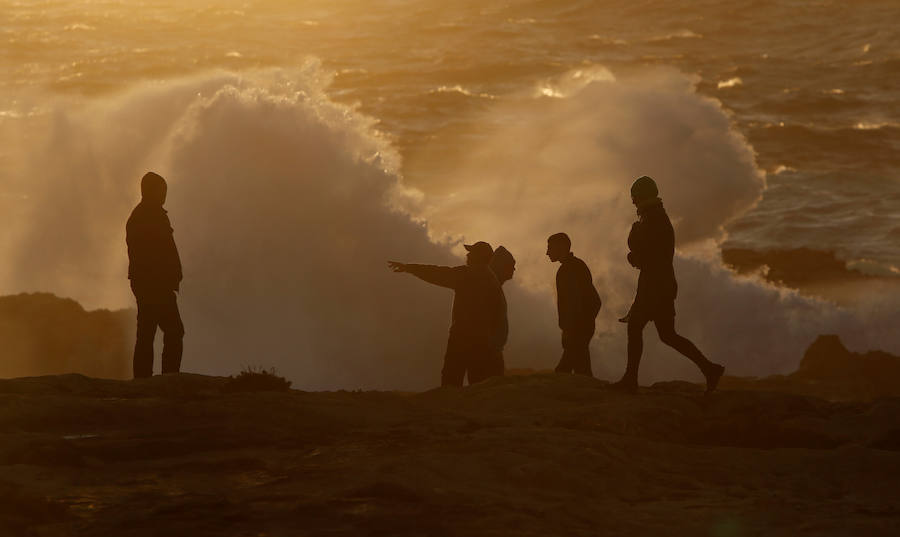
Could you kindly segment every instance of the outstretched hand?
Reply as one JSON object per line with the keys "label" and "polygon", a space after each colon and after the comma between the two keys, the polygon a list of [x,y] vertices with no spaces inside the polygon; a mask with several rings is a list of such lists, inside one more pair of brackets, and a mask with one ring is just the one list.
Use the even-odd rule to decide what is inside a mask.
{"label": "outstretched hand", "polygon": [[406,272],[407,268],[406,264],[400,262],[394,261],[387,261],[388,265],[390,269],[394,272]]}

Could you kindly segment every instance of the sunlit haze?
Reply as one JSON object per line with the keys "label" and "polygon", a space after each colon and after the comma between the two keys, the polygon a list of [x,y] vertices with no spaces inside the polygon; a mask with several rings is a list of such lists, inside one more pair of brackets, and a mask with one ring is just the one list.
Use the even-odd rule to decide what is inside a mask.
{"label": "sunlit haze", "polygon": [[[897,295],[871,288],[839,306],[821,296],[780,287],[758,275],[739,275],[721,262],[723,247],[765,251],[804,247],[829,253],[870,275],[895,277],[900,263],[896,206],[900,202],[897,25],[892,2],[705,3],[703,7],[668,1],[363,2],[325,0],[300,2],[0,2],[0,208],[7,222],[0,236],[0,294],[43,291],[75,299],[88,309],[135,307],[126,276],[125,221],[140,197],[140,176],[152,169],[169,180],[167,208],[185,269],[179,302],[185,320],[185,371],[228,376],[244,366],[275,367],[303,389],[421,389],[435,385],[446,336],[451,294],[390,273],[385,260],[461,265],[464,243],[482,240],[508,248],[518,260],[516,278],[505,286],[511,322],[506,367],[546,369],[558,358],[559,338],[553,292],[555,266],[544,255],[548,235],[565,230],[592,272],[604,304],[592,345],[596,375],[609,380],[621,372],[625,359],[624,316],[633,298],[637,273],[625,260],[627,234],[635,215],[627,187],[641,174],[655,177],[677,235],[678,324],[734,374],[763,375],[793,371],[807,346],[820,334],[837,332],[852,349],[900,352]],[[650,340],[641,379],[699,378],[693,365]],[[837,20],[853,20],[838,33],[816,30]],[[27,373],[0,363],[0,377]]]}

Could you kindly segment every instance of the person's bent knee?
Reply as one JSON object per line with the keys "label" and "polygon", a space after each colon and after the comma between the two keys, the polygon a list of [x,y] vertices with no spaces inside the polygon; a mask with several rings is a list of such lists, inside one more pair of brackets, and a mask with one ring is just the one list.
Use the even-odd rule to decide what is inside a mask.
{"label": "person's bent knee", "polygon": [[673,332],[668,332],[664,334],[660,334],[660,341],[664,344],[671,347],[678,347],[681,342],[683,338],[680,337],[677,333]]}
{"label": "person's bent knee", "polygon": [[677,343],[680,337],[675,330],[671,323],[665,323],[660,326],[660,324],[657,324],[657,332],[660,339],[664,344],[671,345]]}

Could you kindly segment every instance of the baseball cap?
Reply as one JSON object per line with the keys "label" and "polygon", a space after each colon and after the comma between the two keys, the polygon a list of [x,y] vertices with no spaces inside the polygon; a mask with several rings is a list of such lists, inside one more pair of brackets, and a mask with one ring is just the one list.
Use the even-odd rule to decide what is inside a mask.
{"label": "baseball cap", "polygon": [[464,248],[478,257],[485,260],[489,260],[493,254],[493,249],[489,243],[483,241],[479,241],[472,244],[464,244]]}

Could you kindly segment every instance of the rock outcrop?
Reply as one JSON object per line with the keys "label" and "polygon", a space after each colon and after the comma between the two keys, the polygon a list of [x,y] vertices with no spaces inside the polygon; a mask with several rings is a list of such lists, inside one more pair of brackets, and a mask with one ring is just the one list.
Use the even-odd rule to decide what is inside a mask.
{"label": "rock outcrop", "polygon": [[97,377],[125,379],[131,375],[131,358],[134,334],[134,310],[109,311],[105,310],[86,311],[74,300],[62,298],[48,293],[33,293],[0,297],[0,345],[2,352],[0,363],[0,377],[13,377],[76,373]]}

